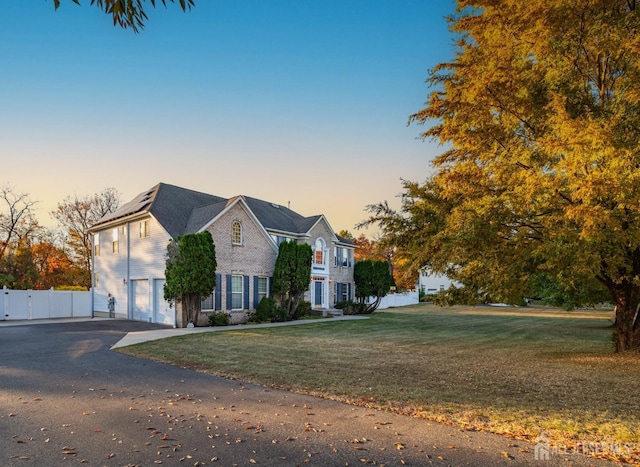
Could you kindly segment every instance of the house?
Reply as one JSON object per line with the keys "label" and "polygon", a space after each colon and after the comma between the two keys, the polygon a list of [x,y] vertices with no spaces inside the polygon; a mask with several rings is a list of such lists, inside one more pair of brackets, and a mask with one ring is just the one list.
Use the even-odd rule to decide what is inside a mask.
{"label": "house", "polygon": [[451,286],[458,287],[462,286],[458,282],[454,281],[443,274],[437,274],[431,271],[427,268],[422,268],[419,273],[418,284],[418,289],[422,294],[431,295],[447,289]]}
{"label": "house", "polygon": [[309,289],[305,296],[315,309],[331,310],[336,302],[354,298],[353,263],[355,245],[337,236],[323,215],[305,217],[284,206],[242,195],[228,199],[167,184],[161,183],[143,192],[114,212],[105,216],[92,226],[93,244],[92,276],[93,280],[93,308],[95,313],[136,320],[181,326],[181,318],[163,297],[165,279],[166,249],[170,239],[186,234],[209,230],[215,243],[217,260],[216,287],[210,297],[203,297],[201,323],[205,325],[208,312],[221,311],[230,313],[233,323],[244,322],[264,296],[268,296],[279,244],[286,239],[310,244],[314,253]]}

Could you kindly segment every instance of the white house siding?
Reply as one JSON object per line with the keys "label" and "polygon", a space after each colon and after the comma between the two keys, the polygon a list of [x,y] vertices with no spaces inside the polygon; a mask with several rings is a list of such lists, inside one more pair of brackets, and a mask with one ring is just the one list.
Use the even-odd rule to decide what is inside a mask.
{"label": "white house siding", "polygon": [[158,222],[151,216],[149,219],[149,237],[140,237],[140,221],[136,221],[129,223],[129,227],[131,234],[129,239],[130,243],[130,257],[129,274],[131,279],[145,279],[164,278],[166,263],[166,256],[167,246],[170,240],[170,236]]}
{"label": "white house siding", "polygon": [[[220,291],[220,310],[232,311],[232,307],[227,298],[228,275],[241,275],[249,278],[243,285],[243,293],[248,295],[248,307],[243,299],[243,310],[234,310],[232,314],[232,322],[246,318],[246,311],[254,309],[254,277],[272,278],[277,252],[273,243],[266,233],[253,219],[244,208],[240,202],[227,211],[211,225],[207,229],[212,235],[216,249],[217,271],[219,282],[216,286]],[[242,226],[242,245],[237,245],[232,243],[232,228],[234,221],[239,221]],[[234,319],[233,314],[239,315]]]}
{"label": "white house siding", "polygon": [[[96,274],[98,282],[94,289],[94,311],[108,312],[107,301],[108,293],[115,297],[115,317],[149,321],[169,324],[166,316],[154,316],[153,309],[167,310],[168,304],[164,302],[156,305],[157,296],[154,289],[154,280],[164,278],[166,247],[170,239],[169,235],[153,217],[149,217],[119,224],[119,250],[116,255],[112,249],[112,234],[114,226],[98,232],[100,239],[100,255],[94,259],[94,286]],[[140,237],[140,223],[145,220],[149,221],[149,236]],[[144,312],[140,307],[142,289],[146,294]],[[133,292],[134,283],[137,287],[138,295]]]}
{"label": "white house siding", "polygon": [[447,289],[452,285],[458,287],[461,285],[444,275],[431,273],[425,269],[420,272],[418,283],[420,292],[427,294],[434,294]]}
{"label": "white house siding", "polygon": [[[153,216],[128,223],[129,233],[129,281],[138,285],[138,293],[131,295],[130,315],[134,320],[147,321],[163,324],[174,324],[167,316],[154,313],[157,309],[174,311],[163,298],[163,293],[157,294],[154,287],[157,287],[157,280],[164,280],[166,264],[166,249],[170,239],[169,235]],[[141,222],[149,221],[148,236],[141,236]],[[155,302],[161,300],[160,304]]]}
{"label": "white house siding", "polygon": [[[93,295],[94,311],[107,313],[109,311],[107,305],[107,298],[109,294],[115,298],[115,316],[119,318],[128,318],[128,300],[127,269],[126,236],[119,235],[119,250],[117,254],[113,253],[112,240],[113,227],[98,231],[99,241],[99,254],[95,257],[95,243],[94,247],[93,268]],[[121,233],[123,224],[117,227]]]}

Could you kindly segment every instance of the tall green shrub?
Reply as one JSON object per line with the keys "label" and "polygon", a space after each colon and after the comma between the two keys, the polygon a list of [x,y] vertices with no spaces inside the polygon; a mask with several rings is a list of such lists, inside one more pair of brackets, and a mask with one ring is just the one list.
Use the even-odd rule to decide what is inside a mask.
{"label": "tall green shrub", "polygon": [[210,295],[216,285],[216,261],[215,246],[210,232],[205,231],[195,234],[188,234],[171,240],[167,248],[164,294],[164,298],[172,304],[176,302],[181,302],[184,315],[183,326],[189,323],[197,325],[201,304],[201,297]]}
{"label": "tall green shrub", "polygon": [[312,250],[310,245],[306,244],[299,244],[294,241],[284,241],[279,246],[279,251],[274,270],[272,292],[280,296],[280,302],[282,307],[287,310],[287,320],[295,319],[298,306],[309,286],[310,280],[312,260]]}
{"label": "tall green shrub", "polygon": [[354,267],[354,279],[356,290],[356,296],[361,304],[364,304],[366,299],[370,297],[374,297],[374,301],[368,305],[364,313],[372,313],[379,305],[382,298],[387,295],[390,289],[394,284],[393,278],[390,272],[388,261],[380,261],[364,260],[356,263]]}

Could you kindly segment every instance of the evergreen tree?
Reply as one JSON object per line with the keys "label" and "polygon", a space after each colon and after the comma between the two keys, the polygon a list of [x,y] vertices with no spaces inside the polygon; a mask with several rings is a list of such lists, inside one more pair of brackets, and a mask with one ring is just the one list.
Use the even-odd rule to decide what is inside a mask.
{"label": "evergreen tree", "polygon": [[394,284],[393,277],[390,272],[388,261],[372,260],[367,259],[356,263],[354,267],[354,277],[356,296],[362,305],[370,297],[374,297],[374,301],[367,306],[364,313],[372,313],[379,305],[383,297],[386,296],[390,289]]}
{"label": "evergreen tree", "polygon": [[274,269],[272,291],[280,296],[281,306],[287,310],[287,316],[288,320],[295,319],[298,306],[309,286],[310,280],[312,260],[312,250],[309,244],[299,244],[292,240],[280,243],[279,250]]}
{"label": "evergreen tree", "polygon": [[196,234],[188,234],[171,240],[167,248],[167,255],[165,275],[166,281],[164,288],[164,298],[172,303],[178,302],[182,305],[183,325],[190,323],[197,327],[202,297],[210,295],[216,286],[216,269],[217,265],[214,242],[210,232],[204,231]]}

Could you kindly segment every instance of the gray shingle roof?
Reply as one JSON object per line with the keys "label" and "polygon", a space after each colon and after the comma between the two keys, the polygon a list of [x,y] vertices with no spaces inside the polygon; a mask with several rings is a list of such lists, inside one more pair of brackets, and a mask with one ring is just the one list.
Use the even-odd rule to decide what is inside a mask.
{"label": "gray shingle roof", "polygon": [[[210,221],[223,211],[228,204],[232,202],[237,198],[228,199],[163,183],[160,183],[152,188],[141,193],[113,213],[105,216],[94,225],[94,229],[109,222],[147,212],[152,214],[171,236],[175,237],[189,233],[197,232]],[[254,198],[243,196],[244,200],[249,208],[266,229],[297,234],[305,234],[322,216],[305,217],[283,206]]]}

